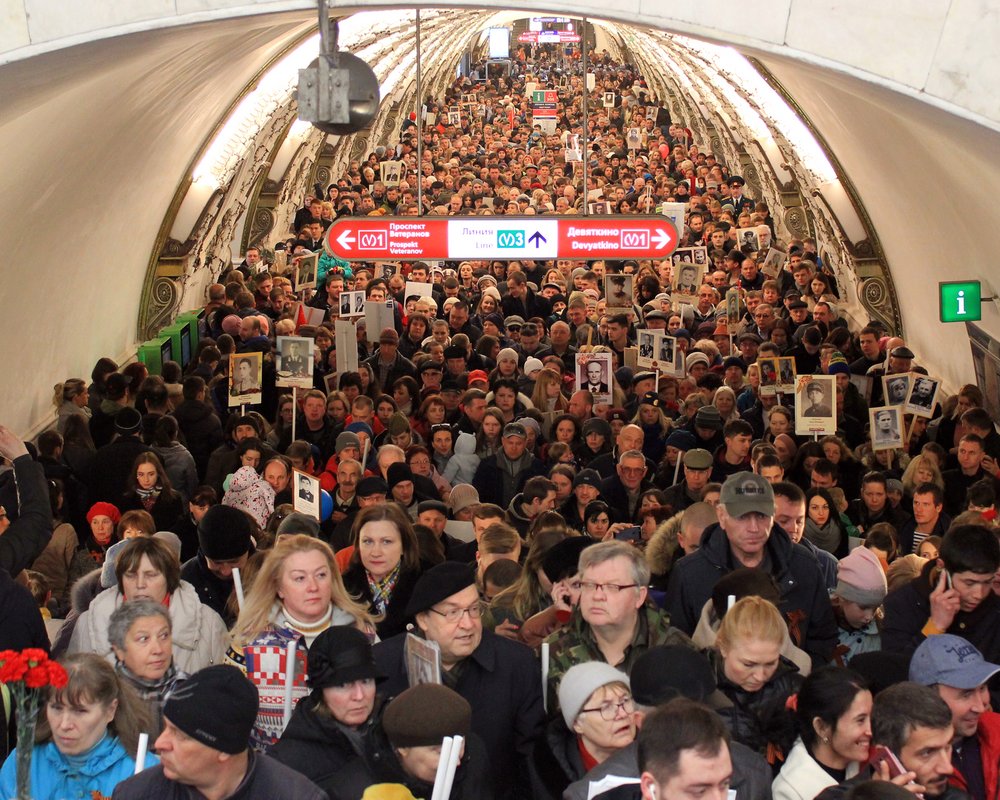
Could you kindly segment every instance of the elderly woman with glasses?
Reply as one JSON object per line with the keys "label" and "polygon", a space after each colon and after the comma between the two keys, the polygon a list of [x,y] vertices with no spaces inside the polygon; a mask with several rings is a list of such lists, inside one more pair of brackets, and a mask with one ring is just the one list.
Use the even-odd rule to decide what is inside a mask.
{"label": "elderly woman with glasses", "polygon": [[558,692],[561,714],[550,722],[535,747],[533,762],[533,797],[559,799],[569,785],[634,741],[637,733],[633,702],[628,676],[605,662],[585,662],[571,667],[560,682]]}

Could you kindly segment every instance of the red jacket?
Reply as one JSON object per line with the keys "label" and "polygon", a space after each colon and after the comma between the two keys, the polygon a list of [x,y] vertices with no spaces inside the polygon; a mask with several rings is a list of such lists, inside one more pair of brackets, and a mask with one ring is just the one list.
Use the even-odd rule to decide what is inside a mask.
{"label": "red jacket", "polygon": [[[989,711],[980,716],[977,735],[978,736],[983,767],[984,782],[987,790],[987,797],[991,797],[995,800],[1000,796],[1000,753],[1000,713]],[[949,780],[950,785],[968,792],[965,778],[956,769]]]}

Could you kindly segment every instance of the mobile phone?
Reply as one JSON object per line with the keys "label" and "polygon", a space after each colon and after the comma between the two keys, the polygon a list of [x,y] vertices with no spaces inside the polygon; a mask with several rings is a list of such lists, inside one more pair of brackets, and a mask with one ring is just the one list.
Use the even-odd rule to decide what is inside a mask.
{"label": "mobile phone", "polygon": [[949,591],[953,588],[952,581],[952,577],[949,570],[945,569],[944,571],[946,578],[946,586]]}
{"label": "mobile phone", "polygon": [[640,526],[634,526],[617,531],[614,536],[615,540],[629,542],[637,542],[641,541],[641,530]]}
{"label": "mobile phone", "polygon": [[884,763],[888,764],[889,776],[890,779],[897,777],[907,771],[893,752],[888,748],[882,745],[878,745],[873,750],[869,762],[873,769],[873,772],[878,770],[879,764]]}

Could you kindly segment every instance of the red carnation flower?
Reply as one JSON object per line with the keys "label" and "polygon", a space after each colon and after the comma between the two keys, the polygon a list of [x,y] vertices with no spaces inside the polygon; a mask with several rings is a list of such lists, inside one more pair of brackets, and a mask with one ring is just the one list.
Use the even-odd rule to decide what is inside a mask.
{"label": "red carnation flower", "polygon": [[43,649],[37,648],[29,648],[21,651],[21,656],[28,662],[30,662],[32,666],[36,666],[48,660],[48,654]]}
{"label": "red carnation flower", "polygon": [[56,689],[62,689],[68,684],[68,676],[62,665],[54,661],[49,661],[44,665],[48,672],[49,684]]}
{"label": "red carnation flower", "polygon": [[31,689],[38,689],[47,685],[49,680],[48,672],[44,666],[37,666],[29,668],[25,676],[24,682],[27,687]]}

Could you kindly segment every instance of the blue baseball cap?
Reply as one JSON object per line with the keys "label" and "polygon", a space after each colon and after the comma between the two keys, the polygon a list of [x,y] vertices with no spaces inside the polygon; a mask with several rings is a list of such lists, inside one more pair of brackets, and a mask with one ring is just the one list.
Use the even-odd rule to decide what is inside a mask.
{"label": "blue baseball cap", "polygon": [[1000,665],[987,662],[979,650],[965,639],[958,636],[947,634],[929,636],[915,651],[909,667],[909,680],[926,686],[940,684],[954,688],[966,690],[979,687],[1000,671]]}

